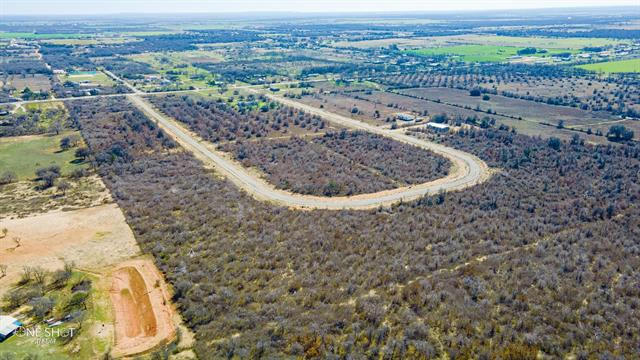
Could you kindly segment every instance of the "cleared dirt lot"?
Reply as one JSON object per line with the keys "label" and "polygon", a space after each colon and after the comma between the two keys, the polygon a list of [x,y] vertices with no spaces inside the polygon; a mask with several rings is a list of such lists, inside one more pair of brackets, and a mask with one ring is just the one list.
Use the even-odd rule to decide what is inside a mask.
{"label": "cleared dirt lot", "polygon": [[148,259],[136,259],[120,264],[111,276],[111,287],[109,291],[115,313],[115,346],[113,350],[113,356],[129,356],[144,352],[173,340],[177,334],[173,320],[174,312],[169,303],[170,297],[163,279],[152,261]]}
{"label": "cleared dirt lot", "polygon": [[[426,110],[430,116],[444,113],[451,117],[472,117],[476,116],[480,118],[486,115],[472,110],[452,106],[442,103],[418,99],[388,92],[375,91],[370,94],[362,93],[357,94],[359,97],[382,105],[399,112],[407,111],[421,113]],[[508,118],[492,115],[498,120],[508,120]]]}
{"label": "cleared dirt lot", "polygon": [[[389,124],[385,121],[388,117],[393,119],[400,110],[391,108],[384,105],[375,103],[340,94],[316,94],[314,95],[302,96],[299,102],[318,108],[322,106],[325,110],[365,122],[372,125],[380,125]],[[351,112],[355,107],[358,111],[355,113]],[[377,110],[379,114],[378,117],[374,116]]]}
{"label": "cleared dirt lot", "polygon": [[[62,268],[65,262],[74,262],[77,267],[83,269],[99,269],[116,264],[139,254],[140,250],[120,208],[115,203],[66,212],[54,212],[18,219],[0,220],[0,227],[8,230],[7,236],[0,240],[1,263],[8,266],[7,276],[0,278],[0,292],[5,292],[10,285],[19,279],[23,266],[39,266],[48,270],[56,270]],[[20,246],[16,246],[15,238],[19,239]]]}
{"label": "cleared dirt lot", "polygon": [[8,85],[15,88],[19,92],[28,87],[32,91],[47,91],[51,90],[51,82],[48,76],[36,74],[31,75],[15,75],[11,76],[8,80]]}

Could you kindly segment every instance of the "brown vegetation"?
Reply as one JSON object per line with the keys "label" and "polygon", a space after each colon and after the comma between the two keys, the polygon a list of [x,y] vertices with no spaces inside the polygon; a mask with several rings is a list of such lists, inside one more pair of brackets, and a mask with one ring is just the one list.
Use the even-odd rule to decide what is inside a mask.
{"label": "brown vegetation", "polygon": [[[635,205],[640,197],[640,152],[637,147],[586,146],[578,139],[571,143],[538,139],[495,130],[464,132],[443,139],[446,143],[474,153],[502,172],[481,185],[456,193],[444,194],[373,211],[296,211],[257,202],[225,182],[214,177],[189,154],[166,147],[148,122],[132,123],[106,106],[92,117],[81,117],[94,109],[93,103],[79,103],[72,112],[80,119],[86,141],[96,154],[120,144],[128,156],[99,163],[100,172],[122,207],[144,251],[152,253],[175,290],[174,298],[189,327],[197,334],[196,350],[200,358],[281,356],[419,358],[480,356],[485,357],[520,358],[539,353],[558,358],[571,354],[584,358],[597,355],[632,357],[637,353],[640,329],[632,319],[637,317],[639,211]],[[110,99],[111,106],[123,106]]]}
{"label": "brown vegetation", "polygon": [[[153,96],[148,98],[160,111],[173,118],[188,125],[195,132],[204,139],[215,143],[227,141],[293,134],[313,133],[325,129],[326,123],[317,116],[312,116],[293,108],[280,107],[273,103],[262,107],[258,110],[237,110],[232,106],[220,99],[216,101],[187,96],[169,96]],[[248,101],[256,101],[254,95],[249,95],[253,100]]]}
{"label": "brown vegetation", "polygon": [[279,188],[303,194],[330,196],[364,194],[409,185],[423,183],[445,176],[450,168],[447,160],[428,151],[394,141],[380,136],[362,132],[343,132],[329,133],[323,136],[309,141],[299,138],[254,142],[238,142],[221,146],[222,150],[232,152],[235,158],[247,166],[256,167],[265,173],[269,181]]}

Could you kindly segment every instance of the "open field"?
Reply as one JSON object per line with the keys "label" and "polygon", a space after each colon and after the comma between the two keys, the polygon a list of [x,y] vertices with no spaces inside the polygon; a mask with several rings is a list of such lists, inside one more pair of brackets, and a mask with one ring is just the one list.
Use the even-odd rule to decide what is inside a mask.
{"label": "open field", "polygon": [[89,45],[112,44],[120,44],[128,42],[137,41],[141,40],[131,37],[98,37],[96,38],[79,38],[57,39],[51,39],[43,40],[43,42],[48,44],[63,45]]}
{"label": "open field", "polygon": [[535,47],[547,49],[572,49],[577,50],[585,47],[608,46],[628,43],[628,41],[623,41],[611,39],[597,38],[573,38],[529,37],[503,36],[490,35],[466,34],[464,35],[407,38],[394,38],[356,41],[339,41],[332,44],[332,46],[339,47],[352,47],[365,49],[372,48],[387,47],[391,45],[396,45],[402,49],[421,47],[432,47],[452,45],[485,45],[519,47]]}
{"label": "open field", "polygon": [[489,95],[490,100],[483,100],[481,96],[470,96],[469,91],[447,88],[419,88],[415,89],[408,89],[399,91],[402,93],[434,101],[439,100],[444,103],[457,105],[474,109],[480,109],[484,111],[490,110],[500,115],[504,115],[556,125],[562,120],[566,125],[577,125],[594,122],[601,122],[617,120],[617,118],[609,114],[586,111],[570,107],[551,105],[519,99],[510,98],[498,95]]}
{"label": "open field", "polygon": [[19,96],[22,91],[26,88],[28,88],[32,91],[51,91],[51,81],[49,80],[49,76],[45,75],[37,74],[33,74],[31,75],[13,75],[8,79],[7,84],[10,87],[15,88],[15,95]]}
{"label": "open field", "polygon": [[[443,55],[448,55],[459,58],[466,62],[500,62],[508,60],[509,58],[517,55],[517,51],[522,49],[522,47],[490,45],[455,45],[451,46],[419,49],[405,51],[409,54],[422,56]],[[545,58],[559,53],[572,52],[576,50],[569,50],[550,49],[545,53],[535,54],[535,57],[540,57]]]}
{"label": "open field", "polygon": [[[222,60],[220,53],[212,51],[200,51],[156,53],[151,53],[128,56],[132,60],[148,64],[158,73],[164,78],[170,81],[172,86],[180,89],[197,88],[205,88],[211,85],[215,78],[210,72],[193,65],[202,62],[218,62]],[[134,85],[142,89],[151,90],[157,88],[159,84],[144,84],[146,83],[135,79]]]}
{"label": "open field", "polygon": [[466,35],[437,37],[439,41],[451,43],[486,45],[520,47],[533,47],[545,49],[569,49],[578,50],[587,47],[603,47],[629,43],[629,41],[601,38],[557,38],[533,36],[529,37],[503,36],[467,34]]}
{"label": "open field", "polygon": [[[0,289],[7,291],[9,285],[18,280],[23,266],[40,266],[48,270],[56,270],[63,267],[64,262],[74,262],[79,269],[97,269],[113,265],[139,254],[139,249],[120,209],[113,203],[104,205],[71,211],[52,212],[23,218],[2,220],[2,227],[8,229],[7,237],[0,242],[0,253],[2,253],[2,263],[8,265],[7,275],[0,279]],[[18,248],[13,238],[21,239]]]}
{"label": "open field", "polygon": [[[7,266],[7,274],[0,278],[0,294],[11,293],[20,294],[20,286],[31,286],[30,282],[15,286],[25,267],[40,268],[46,271],[57,271],[70,264],[74,267],[74,273],[67,282],[66,288],[47,292],[47,296],[53,299],[57,305],[49,316],[66,320],[56,329],[74,328],[77,335],[70,342],[62,338],[42,344],[31,344],[39,339],[31,337],[14,336],[0,346],[0,355],[9,354],[23,355],[27,354],[44,356],[48,359],[76,359],[81,360],[101,357],[106,353],[117,356],[145,353],[155,349],[161,350],[176,339],[176,328],[180,327],[184,337],[179,344],[170,346],[184,352],[192,346],[192,335],[182,326],[180,317],[176,315],[169,300],[171,296],[161,274],[150,259],[138,258],[140,250],[120,209],[115,203],[72,211],[54,212],[18,219],[2,220],[2,226],[7,229],[6,238],[0,242],[1,263]],[[84,292],[85,301],[81,318],[68,320],[65,314],[73,310],[72,304],[77,303],[78,291]],[[25,309],[18,309],[20,319],[29,319],[27,325],[44,328],[49,326],[31,320]],[[128,331],[139,324],[142,333]]]}
{"label": "open field", "polygon": [[105,74],[101,72],[79,72],[75,73],[71,73],[58,75],[58,79],[63,83],[67,81],[77,83],[81,86],[114,86],[115,82],[109,77]]}
{"label": "open field", "polygon": [[5,39],[15,39],[13,38],[26,39],[40,40],[47,39],[66,39],[83,38],[90,37],[90,34],[64,33],[55,33],[35,34],[32,32],[0,32],[0,38]]}
{"label": "open field", "polygon": [[622,125],[631,130],[634,131],[634,139],[640,140],[640,120],[619,120],[609,123],[595,123],[584,125],[578,125],[573,127],[573,128],[585,130],[590,129],[594,132],[598,131],[606,135],[610,127],[614,125]]}
{"label": "open field", "polygon": [[631,59],[629,60],[625,60],[605,62],[599,63],[580,65],[578,67],[583,69],[597,72],[608,73],[640,73],[640,59]]}
{"label": "open field", "polygon": [[340,94],[316,94],[312,95],[302,96],[299,100],[300,102],[332,112],[359,120],[374,125],[387,125],[395,119],[398,109],[389,108],[384,104],[379,104]]}
{"label": "open field", "polygon": [[63,137],[74,135],[79,136],[78,132],[65,132],[58,135],[36,135],[6,138],[0,138],[0,171],[10,171],[15,172],[19,179],[34,179],[36,169],[52,165],[60,166],[61,173],[65,175],[76,169],[88,166],[81,161],[77,161],[74,148],[62,151],[60,147],[60,142]]}
{"label": "open field", "polygon": [[[370,94],[364,93],[358,93],[353,95],[370,102],[378,104],[378,106],[385,106],[395,112],[410,112],[422,114],[426,111],[429,116],[433,116],[443,114],[447,115],[453,119],[459,118],[463,119],[476,116],[480,118],[487,115],[486,113],[477,112],[472,109],[468,109],[463,107],[457,107],[445,104],[406,96],[390,92],[375,91]],[[501,116],[490,115],[498,120],[508,120]]]}

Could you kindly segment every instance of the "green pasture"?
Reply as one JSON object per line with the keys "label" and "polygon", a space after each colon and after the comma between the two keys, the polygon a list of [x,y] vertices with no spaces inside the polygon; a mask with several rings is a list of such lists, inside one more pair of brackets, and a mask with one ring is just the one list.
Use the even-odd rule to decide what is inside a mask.
{"label": "green pasture", "polygon": [[105,74],[101,72],[80,72],[76,73],[63,74],[57,76],[62,83],[69,81],[79,83],[91,83],[100,85],[105,86],[114,86],[115,82],[109,77]]}
{"label": "green pasture", "polygon": [[631,59],[629,60],[611,61],[607,62],[595,63],[591,64],[579,65],[578,67],[586,70],[605,73],[640,73],[640,59]]}
{"label": "green pasture", "polygon": [[10,39],[14,38],[29,39],[33,40],[48,39],[64,39],[83,38],[90,37],[90,34],[81,34],[59,33],[43,34],[24,32],[0,32],[0,38],[6,38]]}
{"label": "green pasture", "polygon": [[80,132],[64,132],[58,135],[44,135],[0,138],[0,173],[7,171],[11,171],[15,173],[20,180],[35,179],[35,171],[39,168],[54,165],[60,166],[61,172],[64,175],[68,174],[77,168],[86,167],[86,164],[76,161],[75,152],[75,147],[61,152],[60,145],[60,140],[64,137],[74,134],[80,136]]}
{"label": "green pasture", "polygon": [[[462,60],[466,62],[502,62],[513,56],[519,55],[516,52],[524,48],[520,47],[486,45],[458,45],[454,46],[431,48],[427,48],[415,50],[407,50],[404,52],[411,54],[421,56],[446,55],[453,56],[457,56]],[[546,57],[565,52],[569,52],[573,53],[577,52],[576,50],[562,49],[548,49],[547,53],[537,54],[533,56],[542,57]]]}

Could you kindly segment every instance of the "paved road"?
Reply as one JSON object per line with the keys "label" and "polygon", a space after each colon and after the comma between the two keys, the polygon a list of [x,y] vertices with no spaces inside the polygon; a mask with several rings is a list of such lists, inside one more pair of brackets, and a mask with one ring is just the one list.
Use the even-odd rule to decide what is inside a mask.
{"label": "paved road", "polygon": [[294,106],[313,114],[319,115],[327,120],[347,127],[371,132],[441,154],[450,160],[453,164],[450,174],[443,178],[427,183],[369,194],[365,194],[347,197],[321,197],[296,194],[276,189],[270,184],[252,174],[240,164],[226,158],[192,134],[175,121],[158,112],[143,98],[134,94],[127,96],[132,102],[154,120],[183,146],[194,153],[197,157],[212,164],[232,182],[258,199],[292,207],[310,209],[368,209],[414,199],[441,191],[450,191],[457,190],[478,184],[488,177],[486,164],[471,154],[388,130],[380,129],[364,123],[280,97],[269,94],[264,94],[275,100],[290,106]]}
{"label": "paved road", "polygon": [[142,94],[143,92],[139,90],[132,85],[126,81],[120,78],[113,73],[105,69],[101,69],[105,74],[118,82],[122,83],[124,85],[130,89],[133,93],[138,94]]}

